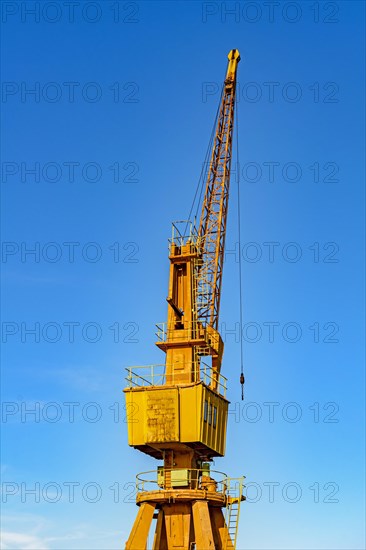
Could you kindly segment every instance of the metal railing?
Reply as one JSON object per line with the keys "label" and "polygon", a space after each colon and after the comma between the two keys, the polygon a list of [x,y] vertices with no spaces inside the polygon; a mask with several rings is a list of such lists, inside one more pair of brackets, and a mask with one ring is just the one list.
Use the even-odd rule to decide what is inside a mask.
{"label": "metal railing", "polygon": [[173,468],[167,468],[161,467],[155,470],[139,473],[136,477],[136,487],[137,493],[148,491],[166,490],[179,488],[197,490],[213,490],[224,495],[231,491],[231,479],[223,472],[213,470],[209,471],[201,469]]}
{"label": "metal railing", "polygon": [[180,220],[172,223],[172,236],[168,240],[170,249],[173,244],[177,246],[182,246],[188,243],[188,242],[198,246],[198,233],[194,223],[190,221],[186,220]]}
{"label": "metal railing", "polygon": [[[168,366],[164,364],[140,366],[133,366],[126,368],[128,374],[126,380],[130,388],[151,386],[174,385],[182,385],[182,373],[175,373],[173,369],[169,369],[171,373],[167,374],[167,370]],[[227,386],[227,379],[220,374],[217,375],[210,366],[201,361],[199,363],[191,364],[191,379],[187,383],[202,382],[222,396],[226,398]]]}
{"label": "metal railing", "polygon": [[194,321],[190,323],[185,322],[183,328],[177,329],[174,323],[170,323],[164,322],[155,324],[156,330],[155,334],[159,342],[175,342],[194,339],[199,340],[204,340],[207,346],[212,346],[215,350],[220,345],[220,337],[219,333],[202,325],[202,323],[198,321]]}

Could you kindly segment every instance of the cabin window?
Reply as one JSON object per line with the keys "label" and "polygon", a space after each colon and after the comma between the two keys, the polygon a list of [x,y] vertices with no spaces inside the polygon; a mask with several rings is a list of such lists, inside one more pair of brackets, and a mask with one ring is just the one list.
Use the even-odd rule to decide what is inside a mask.
{"label": "cabin window", "polygon": [[208,402],[209,401],[205,400],[204,405],[204,421],[207,422],[208,414]]}
{"label": "cabin window", "polygon": [[209,404],[208,417],[208,424],[211,425],[212,423],[212,404]]}
{"label": "cabin window", "polygon": [[213,411],[213,427],[216,428],[217,422],[217,407],[214,406]]}

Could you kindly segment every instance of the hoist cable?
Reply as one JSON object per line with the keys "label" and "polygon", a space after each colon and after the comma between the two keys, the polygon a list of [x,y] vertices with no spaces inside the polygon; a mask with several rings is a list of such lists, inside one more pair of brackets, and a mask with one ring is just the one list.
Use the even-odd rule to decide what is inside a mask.
{"label": "hoist cable", "polygon": [[[211,167],[209,164],[212,153],[214,138],[216,135],[216,131],[217,123],[220,111],[223,94],[224,87],[222,86],[221,92],[220,99],[214,122],[210,138],[210,140],[206,155],[205,162],[203,168],[203,174],[207,177],[203,177],[200,191],[200,195],[197,204],[196,212],[195,216],[197,217],[199,208],[202,206],[202,196],[204,189],[204,184],[208,178]],[[205,172],[205,167],[207,167],[207,172]]]}
{"label": "hoist cable", "polygon": [[[242,289],[242,269],[241,246],[241,218],[240,195],[240,175],[239,152],[239,139],[238,116],[237,107],[236,110],[236,153],[237,169],[236,173],[237,185],[237,208],[238,230],[239,259],[239,298],[240,332],[240,373],[241,395],[242,400],[244,400],[244,382],[245,384],[244,369],[243,344],[242,332],[243,326],[243,312]],[[237,99],[235,103],[238,103]]]}
{"label": "hoist cable", "polygon": [[[214,122],[211,134],[202,167],[200,176],[197,184],[195,193],[190,210],[187,221],[192,221],[197,219],[199,209],[202,205],[202,195],[204,190],[204,186],[206,179],[206,166],[208,170],[210,169],[209,164],[212,151],[213,142],[216,130],[216,127],[221,105],[222,97],[224,88],[222,87],[220,99]],[[196,204],[195,216],[193,220],[191,218],[195,206]],[[187,232],[188,224],[187,222],[185,233]],[[199,192],[199,198],[197,198]]]}

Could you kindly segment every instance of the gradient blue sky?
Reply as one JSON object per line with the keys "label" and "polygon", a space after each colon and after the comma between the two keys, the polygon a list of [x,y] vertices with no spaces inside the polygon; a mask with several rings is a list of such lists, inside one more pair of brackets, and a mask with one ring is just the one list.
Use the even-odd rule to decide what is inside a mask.
{"label": "gradient blue sky", "polygon": [[[124,366],[163,362],[163,355],[154,345],[154,323],[166,320],[167,246],[171,221],[187,217],[215,116],[228,50],[240,49],[238,101],[245,339],[246,402],[240,402],[238,336],[227,332],[239,323],[237,255],[226,256],[221,314],[226,345],[223,374],[229,378],[230,415],[226,456],[214,465],[232,476],[247,475],[249,501],[242,508],[237,549],[355,550],[364,548],[364,466],[363,284],[364,42],[364,2],[279,3],[271,16],[267,2],[161,2],[113,3],[108,1],[75,5],[74,21],[63,2],[52,3],[37,16],[25,13],[35,2],[3,2],[3,143],[2,147],[3,233],[3,393],[2,460],[4,549],[121,549],[137,510],[131,496],[135,473],[156,468],[156,461],[128,448],[123,398]],[[230,201],[227,246],[233,250],[237,244],[236,199],[234,192]],[[74,502],[70,502],[67,483],[76,482]],[[40,179],[24,171],[39,163]],[[23,253],[34,246],[39,247],[40,258]],[[93,487],[101,488],[101,499],[93,504]],[[76,403],[74,422],[69,421],[70,402]],[[74,262],[69,258],[70,241],[76,243]],[[74,83],[74,101],[69,98],[67,81]],[[276,483],[274,499],[268,498],[270,482]],[[39,487],[39,502],[26,490]],[[39,338],[26,333],[33,326],[39,327]],[[273,339],[269,338],[268,323],[276,323]],[[274,257],[270,259],[268,242],[276,243]],[[68,173],[70,163],[77,163],[73,180]],[[39,97],[24,92],[39,85]],[[275,163],[274,179],[269,177],[268,163]],[[73,340],[69,335],[70,323],[77,323]],[[33,406],[41,418],[24,413]],[[269,403],[275,403],[273,420],[269,415]],[[102,415],[98,422],[90,422],[96,411]],[[234,16],[224,10],[237,5]],[[95,329],[101,338],[93,343]],[[91,262],[95,251],[102,257]]]}

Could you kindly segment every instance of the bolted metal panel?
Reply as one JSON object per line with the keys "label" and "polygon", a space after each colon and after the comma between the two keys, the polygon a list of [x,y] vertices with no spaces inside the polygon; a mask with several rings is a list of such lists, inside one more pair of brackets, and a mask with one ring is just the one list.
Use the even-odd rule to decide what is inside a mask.
{"label": "bolted metal panel", "polygon": [[178,397],[178,389],[166,389],[162,389],[144,391],[145,399],[145,409],[146,415],[145,428],[146,432],[145,439],[146,443],[159,443],[179,441],[179,420]]}
{"label": "bolted metal panel", "polygon": [[[227,415],[229,402],[202,382],[199,383],[171,388],[165,386],[131,390],[126,390],[128,437],[129,445],[139,448],[144,447],[144,451],[155,456],[157,447],[166,448],[166,443],[183,443],[196,449],[196,453],[206,456],[223,456],[225,452]],[[151,444],[151,451],[147,450]]]}

